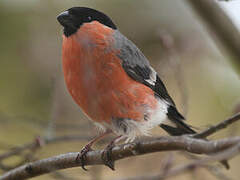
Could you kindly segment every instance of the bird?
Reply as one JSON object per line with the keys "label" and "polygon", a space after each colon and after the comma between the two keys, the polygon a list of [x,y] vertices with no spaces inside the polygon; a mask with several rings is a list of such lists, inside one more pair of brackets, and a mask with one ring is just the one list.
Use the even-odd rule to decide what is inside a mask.
{"label": "bird", "polygon": [[[94,143],[107,135],[112,133],[117,136],[109,144],[106,149],[107,155],[116,142],[125,139],[125,142],[132,142],[136,137],[144,135],[151,135],[150,130],[155,127],[159,126],[168,133],[173,136],[197,133],[185,121],[185,119],[178,110],[173,100],[170,96],[162,80],[141,51],[135,44],[120,32],[112,20],[104,13],[94,9],[86,7],[73,7],[64,11],[57,16],[58,23],[63,26],[62,45],[62,66],[66,86],[73,99],[83,112],[95,125],[101,129],[101,133],[84,147],[77,158],[82,161],[82,168],[86,170],[84,167],[84,160],[88,151],[92,150],[91,147]],[[103,159],[105,164],[114,170],[113,163],[108,155],[107,158]]]}

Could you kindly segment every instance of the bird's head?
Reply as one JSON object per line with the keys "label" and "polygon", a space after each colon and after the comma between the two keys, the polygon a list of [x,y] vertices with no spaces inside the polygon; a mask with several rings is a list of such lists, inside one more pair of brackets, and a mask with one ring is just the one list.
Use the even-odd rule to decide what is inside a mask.
{"label": "bird's head", "polygon": [[57,19],[59,22],[64,28],[64,33],[66,37],[70,36],[76,32],[78,31],[78,30],[83,24],[88,23],[95,21],[97,21],[102,24],[113,29],[117,29],[116,25],[115,25],[109,17],[103,13],[93,9],[85,7],[73,7],[63,12],[58,15]]}

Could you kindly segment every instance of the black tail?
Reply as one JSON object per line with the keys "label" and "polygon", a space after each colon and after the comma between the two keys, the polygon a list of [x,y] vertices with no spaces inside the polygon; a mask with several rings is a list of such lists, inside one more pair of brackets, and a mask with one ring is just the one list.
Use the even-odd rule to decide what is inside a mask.
{"label": "black tail", "polygon": [[[168,133],[173,136],[178,136],[186,134],[195,134],[196,132],[190,128],[190,126],[183,122],[184,118],[177,110],[174,106],[169,106],[168,108],[168,112],[167,114],[168,118],[174,126],[175,127],[173,127],[169,125],[164,124],[160,124],[161,129],[162,128]],[[222,160],[224,161],[220,161],[225,167],[227,169],[231,168],[230,167],[227,161],[228,160]]]}
{"label": "black tail", "polygon": [[177,136],[185,134],[193,134],[197,133],[192,129],[191,130],[190,126],[183,122],[184,118],[177,110],[174,106],[169,106],[167,115],[169,120],[174,124],[174,127],[170,126],[171,125],[161,124],[160,127],[162,128],[168,133],[173,136]]}

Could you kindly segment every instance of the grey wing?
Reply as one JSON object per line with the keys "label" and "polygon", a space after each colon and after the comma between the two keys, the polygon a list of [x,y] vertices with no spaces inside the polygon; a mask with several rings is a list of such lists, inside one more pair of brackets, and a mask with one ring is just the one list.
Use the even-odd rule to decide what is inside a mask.
{"label": "grey wing", "polygon": [[173,100],[169,95],[165,86],[154,69],[150,65],[149,61],[147,59],[139,49],[129,40],[118,31],[116,31],[114,39],[115,41],[115,45],[116,49],[121,50],[118,56],[122,61],[122,66],[126,73],[133,79],[149,87],[155,92],[155,96],[165,101],[168,105],[168,110],[167,115],[169,119],[175,124],[175,127],[170,126],[165,124],[161,124],[160,126],[171,135],[194,134],[195,132],[190,126],[183,122],[184,118],[178,111]]}
{"label": "grey wing", "polygon": [[155,95],[169,103],[169,105],[171,105],[175,106],[175,104],[171,97],[169,95],[165,86],[154,69],[151,66],[148,60],[147,59],[139,49],[134,44],[118,31],[116,31],[114,35],[116,48],[120,50],[120,52],[118,56],[122,61],[122,66],[126,73],[133,79],[151,88],[155,93]]}

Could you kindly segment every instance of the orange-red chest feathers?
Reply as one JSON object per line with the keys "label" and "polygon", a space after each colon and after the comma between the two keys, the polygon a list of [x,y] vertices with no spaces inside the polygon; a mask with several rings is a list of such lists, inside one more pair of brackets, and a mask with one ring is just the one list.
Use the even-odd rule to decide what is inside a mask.
{"label": "orange-red chest feathers", "polygon": [[114,48],[114,40],[113,36],[114,30],[103,25],[94,20],[93,22],[84,24],[77,32],[69,37],[63,36],[63,48],[62,53],[63,59],[63,69],[65,81],[68,89],[74,100],[91,119],[98,122],[103,122],[110,123],[112,118],[127,118],[142,121],[146,107],[150,108],[154,108],[157,103],[152,90],[144,85],[133,80],[128,76],[122,67],[121,62],[117,55],[120,51]]}

